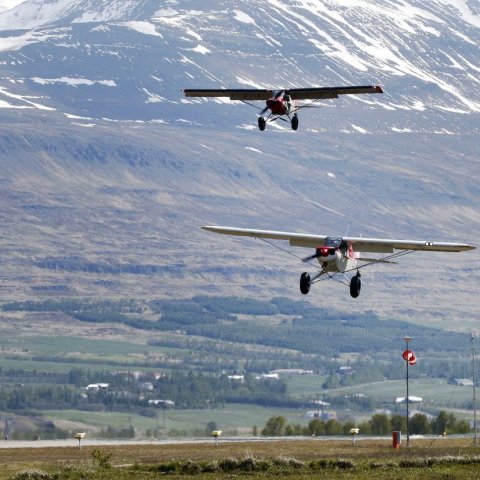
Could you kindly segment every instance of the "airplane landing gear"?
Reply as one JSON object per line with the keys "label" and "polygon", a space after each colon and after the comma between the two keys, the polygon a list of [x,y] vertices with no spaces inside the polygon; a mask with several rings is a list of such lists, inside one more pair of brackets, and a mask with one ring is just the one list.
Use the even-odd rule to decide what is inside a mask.
{"label": "airplane landing gear", "polygon": [[361,278],[360,271],[359,273],[358,271],[356,275],[352,277],[350,284],[350,294],[353,298],[357,298],[360,294],[361,288]]}
{"label": "airplane landing gear", "polygon": [[261,132],[265,130],[266,123],[266,119],[262,116],[261,115],[258,119],[258,126]]}
{"label": "airplane landing gear", "polygon": [[292,118],[291,123],[291,127],[294,131],[298,129],[299,123],[298,115],[295,113]]}
{"label": "airplane landing gear", "polygon": [[300,281],[300,289],[301,293],[305,295],[309,293],[310,289],[311,282],[310,275],[306,272],[305,272],[301,274]]}

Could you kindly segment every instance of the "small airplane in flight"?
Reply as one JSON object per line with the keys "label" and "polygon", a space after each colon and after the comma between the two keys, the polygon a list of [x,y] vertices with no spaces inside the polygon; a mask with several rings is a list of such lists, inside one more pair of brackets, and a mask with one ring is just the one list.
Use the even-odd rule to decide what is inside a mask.
{"label": "small airplane in flight", "polygon": [[[295,88],[274,90],[270,89],[184,89],[183,92],[186,97],[228,97],[232,100],[241,102],[261,110],[258,120],[258,126],[261,131],[265,130],[267,122],[272,122],[279,119],[290,123],[293,130],[297,130],[299,125],[299,119],[297,113],[300,109],[314,106],[313,104],[321,100],[338,98],[339,95],[352,94],[383,93],[382,87],[378,86],[371,85],[367,86],[318,87],[308,88]],[[266,106],[262,109],[248,102],[251,101],[262,101],[266,101]],[[309,103],[304,105],[298,105],[295,100],[313,100]],[[264,116],[269,110],[270,112],[266,118]]]}
{"label": "small airplane in flight", "polygon": [[[349,286],[351,297],[356,298],[360,295],[361,287],[361,278],[360,269],[372,264],[385,263],[394,263],[392,259],[417,251],[459,252],[475,249],[477,247],[466,244],[443,242],[352,237],[342,237],[262,230],[217,226],[202,226],[203,229],[217,233],[238,236],[244,236],[258,238],[299,259],[301,258],[287,250],[281,248],[269,240],[287,240],[292,247],[309,247],[315,250],[313,254],[301,259],[319,270],[312,276],[307,272],[302,273],[300,279],[300,292],[305,295],[309,293],[311,285],[323,279],[332,278],[338,274],[342,274],[344,281],[339,281]],[[371,258],[362,256],[359,252],[385,254],[379,258]],[[345,274],[350,272],[356,272],[350,279]],[[319,265],[309,263],[317,258]]]}

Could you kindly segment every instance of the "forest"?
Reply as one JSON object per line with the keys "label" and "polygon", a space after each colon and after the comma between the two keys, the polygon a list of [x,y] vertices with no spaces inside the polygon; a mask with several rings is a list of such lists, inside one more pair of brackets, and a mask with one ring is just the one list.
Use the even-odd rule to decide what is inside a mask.
{"label": "forest", "polygon": [[[325,357],[334,357],[346,352],[369,353],[389,352],[398,349],[400,340],[407,334],[414,337],[416,348],[425,352],[461,352],[465,347],[465,335],[417,325],[413,323],[391,319],[380,319],[374,312],[360,313],[343,313],[330,309],[313,306],[307,302],[290,300],[286,298],[274,298],[270,301],[230,297],[197,296],[190,299],[178,300],[154,300],[145,305],[133,300],[117,301],[93,301],[71,298],[50,300],[6,303],[1,307],[3,311],[52,312],[62,312],[76,319],[84,322],[125,324],[140,330],[171,331],[180,331],[189,336],[194,335],[212,339],[290,349],[310,355],[319,355]],[[281,321],[273,326],[262,321],[266,318],[280,317]],[[152,313],[153,319],[141,317],[146,307]],[[239,321],[240,316],[248,317]]]}

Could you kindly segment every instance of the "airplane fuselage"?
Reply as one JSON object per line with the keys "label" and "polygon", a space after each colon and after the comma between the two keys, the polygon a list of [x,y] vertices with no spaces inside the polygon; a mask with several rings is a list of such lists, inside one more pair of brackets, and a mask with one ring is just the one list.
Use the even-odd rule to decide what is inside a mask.
{"label": "airplane fuselage", "polygon": [[283,97],[278,98],[274,98],[272,97],[266,101],[266,105],[272,113],[272,114],[277,115],[285,115],[289,113],[290,109],[290,103],[286,101]]}
{"label": "airplane fuselage", "polygon": [[[327,237],[325,246],[319,247],[316,249],[316,253],[318,261],[322,267],[323,271],[334,273],[342,273],[358,268],[358,258],[351,245],[346,245],[343,241],[338,245],[338,239],[328,239]],[[330,242],[334,245],[329,245]]]}
{"label": "airplane fuselage", "polygon": [[[297,130],[299,123],[297,112],[298,109],[295,102],[291,99],[290,95],[278,94],[275,96],[271,97],[266,100],[266,106],[262,111],[258,119],[258,123],[259,129],[263,131],[268,121],[272,122],[278,119],[281,119],[290,123],[293,130]],[[267,110],[271,111],[266,119],[263,115]],[[288,119],[284,119],[285,115]]]}

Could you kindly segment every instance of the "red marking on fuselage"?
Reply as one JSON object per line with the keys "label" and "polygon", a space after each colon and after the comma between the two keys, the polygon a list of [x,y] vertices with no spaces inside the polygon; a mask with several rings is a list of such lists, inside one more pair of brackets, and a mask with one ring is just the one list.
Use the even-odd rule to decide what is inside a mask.
{"label": "red marking on fuselage", "polygon": [[351,243],[348,248],[348,258],[353,259],[355,258],[355,253],[353,249],[353,245]]}

